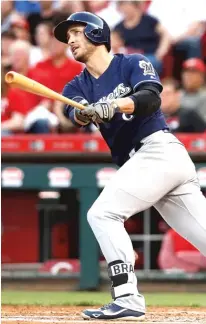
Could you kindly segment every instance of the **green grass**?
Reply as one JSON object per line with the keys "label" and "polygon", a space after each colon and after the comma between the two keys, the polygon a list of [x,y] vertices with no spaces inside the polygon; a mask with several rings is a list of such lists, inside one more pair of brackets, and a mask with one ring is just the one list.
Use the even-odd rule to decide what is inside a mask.
{"label": "green grass", "polygon": [[[78,305],[82,306],[95,305],[101,305],[110,302],[111,298],[109,294],[104,292],[53,292],[19,291],[2,291],[1,297],[2,305],[57,305],[61,306],[66,305]],[[147,306],[186,306],[197,307],[206,306],[206,294],[188,293],[145,293],[146,302]]]}

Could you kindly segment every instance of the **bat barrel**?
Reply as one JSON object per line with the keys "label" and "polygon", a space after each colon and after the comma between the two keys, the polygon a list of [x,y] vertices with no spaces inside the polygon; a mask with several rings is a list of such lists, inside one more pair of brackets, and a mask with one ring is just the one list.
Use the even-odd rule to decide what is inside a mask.
{"label": "bat barrel", "polygon": [[63,96],[47,87],[40,83],[36,81],[18,73],[14,71],[9,71],[5,76],[5,80],[10,86],[15,87],[34,94],[48,98],[53,100],[57,100],[61,101],[66,104],[80,109],[84,109],[85,107],[81,104],[70,99],[64,96]]}
{"label": "bat barrel", "polygon": [[12,83],[14,80],[14,73],[11,71],[9,72],[5,75],[5,81],[8,83]]}

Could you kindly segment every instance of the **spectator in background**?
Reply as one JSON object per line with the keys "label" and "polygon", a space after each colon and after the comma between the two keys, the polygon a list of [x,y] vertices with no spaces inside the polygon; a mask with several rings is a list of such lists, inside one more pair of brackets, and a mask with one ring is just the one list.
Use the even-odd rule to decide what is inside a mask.
{"label": "spectator in background", "polygon": [[125,44],[123,39],[120,34],[117,30],[113,30],[111,33],[111,50],[112,54],[119,54],[117,53],[127,54],[129,53],[128,48],[125,47]]}
{"label": "spectator in background", "polygon": [[4,66],[8,66],[10,65],[9,54],[9,48],[16,39],[16,37],[14,33],[10,30],[6,31],[4,31],[1,35],[1,62]]}
{"label": "spectator in background", "polygon": [[164,236],[161,247],[158,257],[158,262],[160,269],[165,270],[174,270],[172,271],[180,270],[191,273],[202,271],[206,271],[206,258],[191,244],[181,236],[172,229],[169,230]]}
{"label": "spectator in background", "polygon": [[38,25],[37,26],[35,32],[35,40],[37,45],[38,51],[38,56],[37,54],[38,59],[38,61],[36,57],[36,64],[41,61],[43,61],[49,58],[50,54],[50,43],[52,35],[52,24],[48,22],[43,22]]}
{"label": "spectator in background", "polygon": [[2,0],[1,3],[1,33],[8,30],[10,28],[11,20],[12,19],[14,6],[13,5],[13,1]]}
{"label": "spectator in background", "polygon": [[203,119],[199,114],[195,106],[189,110],[182,107],[181,104],[181,91],[178,82],[172,79],[166,79],[162,81],[163,86],[163,90],[161,96],[162,101],[161,108],[165,116],[167,123],[170,128],[172,132],[188,132],[192,133],[197,132],[202,132],[206,131],[206,123]]}
{"label": "spectator in background", "polygon": [[1,123],[1,134],[2,136],[6,136],[20,132],[24,132],[24,118],[26,111],[25,103],[23,93],[14,88],[9,88],[4,79],[5,75],[8,71],[4,65],[2,63],[1,68]]}
{"label": "spectator in background", "polygon": [[[50,58],[37,64],[36,68],[45,72],[50,81],[48,86],[55,91],[61,93],[66,83],[72,80],[76,75],[80,74],[83,69],[83,65],[76,61],[72,58],[67,58],[67,45],[58,41],[52,35],[50,42]],[[53,110],[60,122],[60,129],[63,131],[73,131],[74,127],[72,123],[64,116],[63,111],[63,104],[59,101],[54,103]],[[59,16],[56,16],[56,24],[58,24],[59,19],[63,19]]]}
{"label": "spectator in background", "polygon": [[50,81],[50,85],[51,89],[57,92],[61,93],[65,84],[73,79],[76,75],[80,74],[83,69],[83,65],[73,59],[67,57],[66,50],[67,52],[67,45],[58,41],[52,35],[51,37],[49,47],[50,56],[48,59],[38,63],[35,68],[42,70],[48,77]]}
{"label": "spectator in background", "polygon": [[25,16],[31,13],[40,12],[40,8],[39,1],[37,0],[25,0],[21,1],[17,0],[15,1],[14,2],[14,7],[16,11],[24,15]]}
{"label": "spectator in background", "polygon": [[[24,97],[24,103],[26,111],[26,115],[24,121],[25,131],[35,133],[48,133],[56,127],[58,123],[57,117],[48,110],[51,108],[51,101],[43,98],[39,96],[29,93],[19,89],[15,89]],[[16,40],[9,49],[11,66],[11,69],[36,81],[48,86],[50,81],[48,76],[46,72],[35,68],[29,68],[30,46],[31,46],[28,42],[21,40]]]}
{"label": "spectator in background", "polygon": [[194,1],[182,0],[153,0],[150,5],[148,9],[148,13],[158,19],[171,35],[172,43],[177,51],[185,51],[186,58],[198,57],[199,59],[201,56],[201,36],[203,35],[205,28],[204,23],[206,20],[206,5],[205,0],[198,0],[196,4]]}
{"label": "spectator in background", "polygon": [[204,63],[202,60],[195,58],[186,60],[183,64],[183,68],[181,78],[182,76],[182,83],[183,89],[181,97],[181,106],[185,109],[190,110],[194,108],[204,120],[206,123],[206,83],[205,85],[206,68]]}
{"label": "spectator in background", "polygon": [[29,28],[31,36],[31,40],[34,45],[35,43],[35,39],[34,34],[35,36],[35,30],[38,24],[39,24],[42,22],[48,22],[52,23],[53,17],[54,16],[56,11],[54,1],[50,0],[45,0],[47,1],[41,0],[39,0],[40,10],[40,12],[34,12],[30,14],[27,16],[27,20],[29,24]]}
{"label": "spectator in background", "polygon": [[112,30],[116,25],[122,21],[123,17],[121,13],[119,11],[116,4],[116,1],[113,1],[101,0],[99,1],[88,1],[86,5],[87,5],[87,10],[99,16],[105,20],[111,29]]}
{"label": "spectator in background", "polygon": [[11,21],[11,25],[10,27],[13,33],[15,34],[17,40],[18,39],[25,40],[30,42],[30,38],[29,25],[26,19],[22,16],[15,14],[17,15],[14,15]]}
{"label": "spectator in background", "polygon": [[[30,38],[29,26],[27,21],[24,17],[17,15],[16,15],[12,18],[11,25],[11,30],[14,34],[16,38],[17,39],[26,41],[30,43]],[[37,46],[31,45],[30,47],[30,51],[29,66],[31,67],[36,65],[42,58],[39,48]]]}
{"label": "spectator in background", "polygon": [[80,0],[75,2],[71,1],[59,0],[58,3],[57,9],[58,13],[62,14],[67,15],[67,17],[71,14],[78,11],[86,11],[85,2]]}
{"label": "spectator in background", "polygon": [[162,66],[162,61],[165,55],[168,51],[170,44],[170,40],[168,32],[164,29],[160,22],[155,18],[145,14],[142,5],[141,1],[118,1],[118,7],[123,16],[123,21],[118,24],[115,28],[121,35],[125,42],[126,47],[134,48],[138,52],[143,54],[148,57],[151,62],[156,70],[161,74]]}

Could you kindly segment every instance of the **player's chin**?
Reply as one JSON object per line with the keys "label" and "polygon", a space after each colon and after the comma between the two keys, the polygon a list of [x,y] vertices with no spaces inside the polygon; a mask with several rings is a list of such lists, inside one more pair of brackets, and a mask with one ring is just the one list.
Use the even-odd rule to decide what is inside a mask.
{"label": "player's chin", "polygon": [[85,59],[84,55],[83,55],[80,53],[74,53],[73,56],[75,60],[81,62],[81,63],[85,63]]}

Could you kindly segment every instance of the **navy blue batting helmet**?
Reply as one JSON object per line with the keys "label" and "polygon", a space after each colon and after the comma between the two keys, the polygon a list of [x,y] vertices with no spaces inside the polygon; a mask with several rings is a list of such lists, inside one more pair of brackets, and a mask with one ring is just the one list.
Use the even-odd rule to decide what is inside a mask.
{"label": "navy blue batting helmet", "polygon": [[85,25],[84,34],[92,43],[97,44],[105,44],[106,47],[108,51],[109,52],[111,48],[110,39],[110,29],[106,22],[103,19],[96,15],[92,13],[88,12],[84,11],[86,12],[77,12],[70,15],[67,20],[63,21],[56,26],[54,30],[54,36],[60,41],[67,44],[68,43],[67,38],[67,33],[69,26],[70,26],[76,23],[80,23]]}

